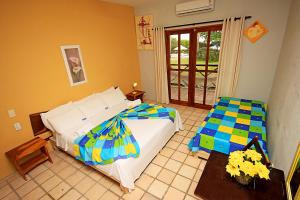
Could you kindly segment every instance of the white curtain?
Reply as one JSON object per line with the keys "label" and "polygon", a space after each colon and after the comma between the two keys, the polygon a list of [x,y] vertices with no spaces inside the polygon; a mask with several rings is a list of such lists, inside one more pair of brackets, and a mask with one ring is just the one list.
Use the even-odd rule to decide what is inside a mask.
{"label": "white curtain", "polygon": [[226,18],[223,23],[222,32],[220,51],[219,60],[219,72],[217,82],[216,94],[215,97],[217,98],[221,96],[227,96],[232,97],[235,95],[239,74],[240,67],[241,49],[245,17],[241,17],[241,19],[234,20],[236,18],[232,17],[230,18]]}
{"label": "white curtain", "polygon": [[156,97],[157,102],[162,103],[169,103],[168,88],[167,73],[166,58],[165,37],[165,31],[163,27],[155,27],[154,30],[154,46],[155,66],[155,73],[156,89],[156,93],[157,99]]}

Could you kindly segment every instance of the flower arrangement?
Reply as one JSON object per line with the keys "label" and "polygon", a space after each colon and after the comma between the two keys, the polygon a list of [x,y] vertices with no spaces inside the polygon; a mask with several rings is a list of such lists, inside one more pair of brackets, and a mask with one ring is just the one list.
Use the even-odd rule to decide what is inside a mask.
{"label": "flower arrangement", "polygon": [[252,178],[256,177],[263,178],[267,180],[270,179],[269,176],[270,171],[269,170],[265,165],[261,163],[262,155],[254,150],[249,149],[245,151],[235,151],[230,153],[228,163],[226,167],[226,171],[232,176],[235,177],[246,176]]}

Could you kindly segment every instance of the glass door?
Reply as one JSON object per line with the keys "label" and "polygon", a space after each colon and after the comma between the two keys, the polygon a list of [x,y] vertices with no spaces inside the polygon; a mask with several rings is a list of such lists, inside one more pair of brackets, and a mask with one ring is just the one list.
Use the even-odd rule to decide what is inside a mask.
{"label": "glass door", "polygon": [[207,30],[203,29],[197,29],[196,32],[197,41],[196,56],[195,84],[195,100],[194,102],[196,106],[209,107],[214,104],[214,100],[217,81],[218,66],[219,62],[219,57],[221,37],[221,32],[220,27],[214,27]]}
{"label": "glass door", "polygon": [[215,91],[216,89],[220,47],[222,25],[214,25],[212,26],[166,31],[167,70],[168,76],[168,85],[170,102],[185,105],[210,109],[214,102]]}
{"label": "glass door", "polygon": [[176,103],[184,105],[188,105],[189,99],[189,83],[190,61],[190,33],[183,31],[175,31],[173,32],[169,32],[167,37],[166,46],[168,54],[167,55],[168,84],[170,101],[173,103]]}

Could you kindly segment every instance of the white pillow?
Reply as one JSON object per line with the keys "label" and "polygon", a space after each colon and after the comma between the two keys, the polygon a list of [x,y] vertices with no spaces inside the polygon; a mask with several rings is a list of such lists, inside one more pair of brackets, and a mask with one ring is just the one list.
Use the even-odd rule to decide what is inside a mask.
{"label": "white pillow", "polygon": [[91,99],[95,96],[95,94],[91,94],[93,95],[90,95],[81,99],[74,102],[73,101],[74,105],[78,105],[83,103]]}
{"label": "white pillow", "polygon": [[90,96],[76,102],[74,102],[74,105],[80,109],[85,115],[85,116],[89,118],[104,111],[109,106],[98,96],[100,95],[92,94],[94,95],[90,95]]}
{"label": "white pillow", "polygon": [[75,133],[77,136],[78,137],[86,134],[92,129],[95,127],[92,123],[88,121],[89,122],[87,122],[81,127],[75,131]]}
{"label": "white pillow", "polygon": [[118,96],[119,94],[120,98],[125,99],[123,100],[127,100],[127,98],[124,94],[118,86],[115,90],[116,90]]}
{"label": "white pillow", "polygon": [[100,93],[102,94],[106,94],[112,92],[116,91],[115,90],[115,88],[113,87],[111,87],[107,89]]}
{"label": "white pillow", "polygon": [[49,121],[51,125],[57,133],[63,134],[67,131],[71,129],[74,129],[83,126],[86,122],[87,118],[85,116],[79,109],[75,108],[73,109],[72,109],[59,115],[53,116],[54,117],[49,117],[48,120]]}
{"label": "white pillow", "polygon": [[127,101],[127,106],[128,108],[132,108],[141,104],[142,103],[140,99],[137,99],[133,101]]}
{"label": "white pillow", "polygon": [[70,103],[64,104],[53,109],[45,113],[41,113],[41,117],[42,121],[45,126],[46,127],[53,132],[55,131],[53,127],[51,125],[48,120],[51,117],[55,117],[53,116],[59,115],[72,109],[73,107],[73,106],[72,102],[68,102]]}
{"label": "white pillow", "polygon": [[112,88],[111,90],[111,88],[99,94],[104,102],[108,105],[109,109],[110,108],[114,106],[124,102],[126,99],[125,95],[122,92],[119,88],[116,89]]}

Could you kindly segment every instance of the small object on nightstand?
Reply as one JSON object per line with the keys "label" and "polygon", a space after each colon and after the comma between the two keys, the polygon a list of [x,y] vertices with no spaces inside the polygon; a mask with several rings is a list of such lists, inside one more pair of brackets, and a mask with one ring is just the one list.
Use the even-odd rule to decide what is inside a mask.
{"label": "small object on nightstand", "polygon": [[133,89],[132,94],[136,94],[137,93],[136,88],[138,84],[136,83],[138,82],[134,82],[132,87]]}
{"label": "small object on nightstand", "polygon": [[133,101],[139,99],[143,102],[143,96],[145,92],[143,91],[136,90],[131,92],[127,94],[126,95],[127,99]]}

